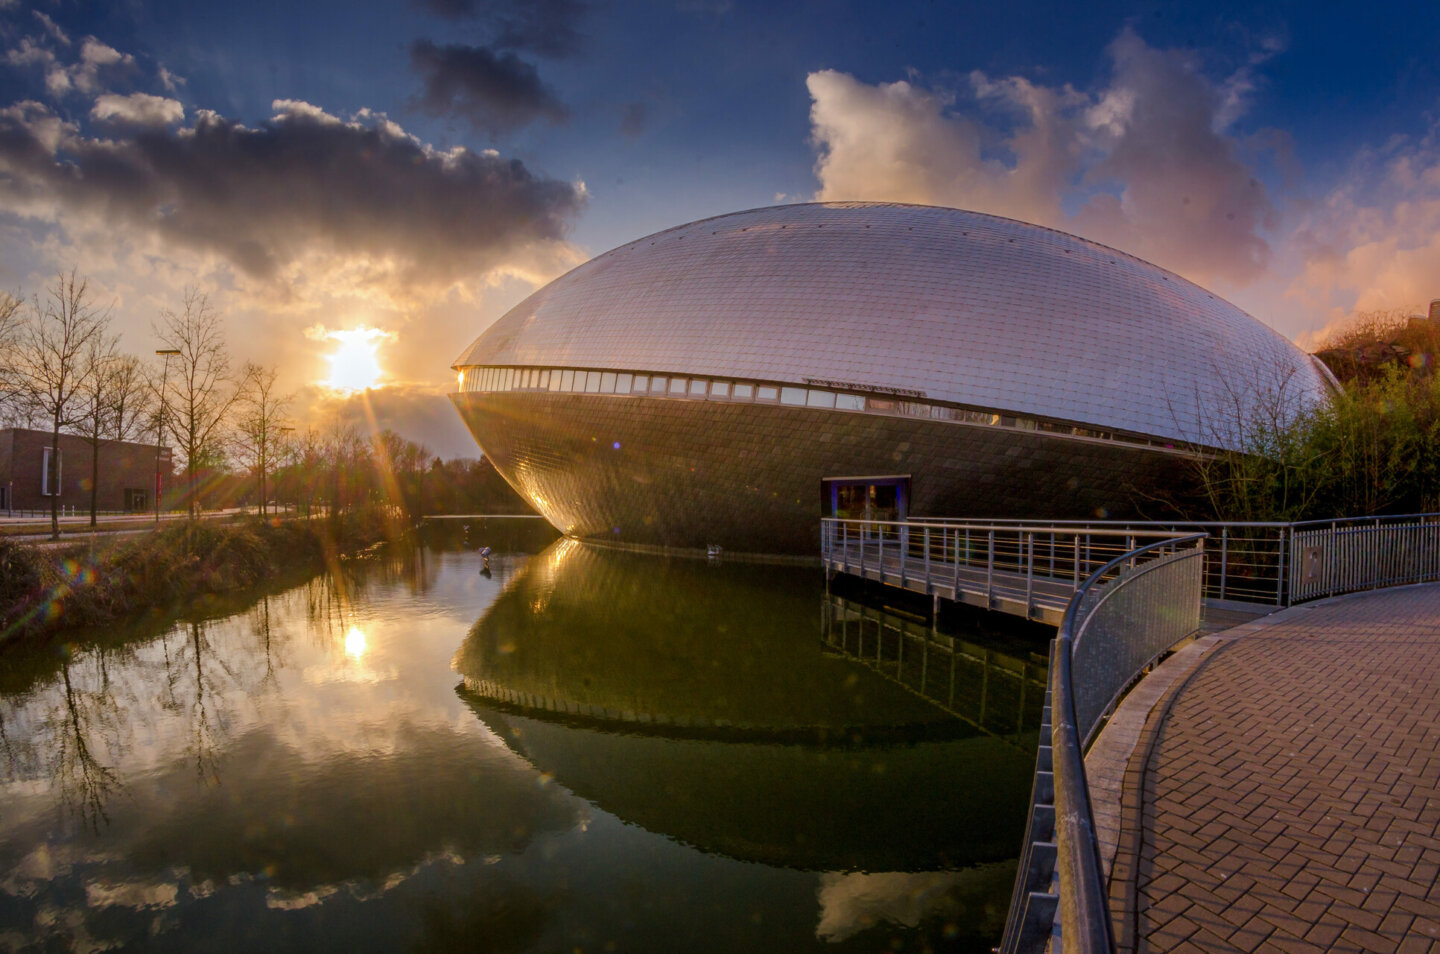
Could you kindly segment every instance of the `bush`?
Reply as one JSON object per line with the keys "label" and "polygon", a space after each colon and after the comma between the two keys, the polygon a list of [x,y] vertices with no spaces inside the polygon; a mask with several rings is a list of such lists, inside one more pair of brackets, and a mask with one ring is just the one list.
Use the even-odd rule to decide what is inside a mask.
{"label": "bush", "polygon": [[250,522],[170,524],[152,533],[103,549],[40,550],[21,546],[0,538],[0,644],[18,637],[132,619],[146,612],[168,612],[219,595],[252,589],[288,567],[320,564],[320,557],[328,551],[319,522],[294,521],[277,524]]}
{"label": "bush", "polygon": [[1440,509],[1440,377],[1391,363],[1368,379],[1353,378],[1327,405],[1304,414],[1253,423],[1246,432],[1245,451],[1196,458],[1196,475],[1212,519],[1284,521],[1393,513],[1428,512]]}

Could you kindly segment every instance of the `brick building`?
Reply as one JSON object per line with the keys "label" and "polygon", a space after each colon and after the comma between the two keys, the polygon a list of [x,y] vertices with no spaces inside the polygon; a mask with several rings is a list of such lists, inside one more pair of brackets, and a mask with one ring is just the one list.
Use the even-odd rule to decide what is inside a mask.
{"label": "brick building", "polygon": [[[61,507],[87,513],[91,502],[92,446],[85,438],[68,434],[60,434],[58,467],[51,457],[51,434],[45,431],[13,428],[0,429],[0,515],[15,510],[48,510],[57,487]],[[142,512],[154,508],[158,469],[163,487],[169,489],[173,482],[171,449],[160,446],[157,465],[157,445],[105,440],[98,444],[98,511]]]}

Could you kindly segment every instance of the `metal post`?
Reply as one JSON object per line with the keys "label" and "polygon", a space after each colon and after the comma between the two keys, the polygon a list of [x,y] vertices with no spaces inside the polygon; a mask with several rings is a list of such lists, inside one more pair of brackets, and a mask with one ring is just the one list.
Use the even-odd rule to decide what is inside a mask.
{"label": "metal post", "polygon": [[1025,618],[1030,619],[1033,603],[1033,578],[1034,574],[1033,553],[1034,533],[1026,533],[1026,559],[1027,577]]}
{"label": "metal post", "polygon": [[[952,596],[958,602],[960,598],[960,569],[961,565],[960,546],[960,538],[958,534],[955,537],[955,559],[952,590]],[[968,528],[966,534],[968,547]]]}
{"label": "metal post", "polygon": [[909,536],[906,528],[903,525],[897,528],[897,550],[899,557],[899,585],[901,589],[905,588],[907,577],[908,550]]}
{"label": "metal post", "polygon": [[1228,548],[1228,526],[1222,526],[1219,590],[1219,599],[1224,600],[1226,595]]}
{"label": "metal post", "polygon": [[928,595],[931,589],[930,556],[930,529],[927,525],[924,529],[923,537],[924,555],[925,593]]}
{"label": "metal post", "polygon": [[992,528],[988,533],[987,573],[986,582],[986,593],[987,609],[990,608],[990,603],[992,599],[993,589],[994,564],[995,554],[995,532]]}
{"label": "metal post", "polygon": [[1293,528],[1285,527],[1280,529],[1280,551],[1278,561],[1278,566],[1276,586],[1276,606],[1284,605],[1283,587],[1287,565],[1288,546]]}

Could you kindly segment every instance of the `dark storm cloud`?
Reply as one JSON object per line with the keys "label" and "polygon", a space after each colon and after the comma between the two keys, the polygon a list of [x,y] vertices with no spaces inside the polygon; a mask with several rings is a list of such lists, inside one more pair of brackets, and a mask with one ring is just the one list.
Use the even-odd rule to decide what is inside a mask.
{"label": "dark storm cloud", "polygon": [[418,6],[444,18],[457,21],[468,20],[477,23],[486,33],[492,46],[499,49],[526,50],[549,57],[564,57],[578,52],[582,37],[575,27],[588,8],[588,4],[574,0],[513,0],[509,2],[488,2],[484,0],[416,0]]}
{"label": "dark storm cloud", "polygon": [[383,262],[408,280],[451,281],[510,264],[532,247],[562,239],[568,221],[585,203],[583,186],[539,177],[517,160],[458,148],[444,152],[428,147],[385,118],[368,113],[346,123],[305,103],[280,101],[275,116],[255,129],[203,110],[190,128],[145,128],[120,138],[87,138],[40,103],[23,103],[0,110],[0,204],[31,218],[54,218],[63,213],[90,214],[116,226],[148,232],[181,246],[219,253],[250,275],[266,279],[309,253]]}
{"label": "dark storm cloud", "polygon": [[497,53],[485,47],[458,45],[438,46],[425,39],[411,44],[411,63],[423,79],[423,90],[417,103],[425,112],[438,116],[457,115],[467,120],[478,130],[495,133],[509,132],[542,117],[556,123],[568,119],[568,110],[541,80],[535,67],[510,52]]}

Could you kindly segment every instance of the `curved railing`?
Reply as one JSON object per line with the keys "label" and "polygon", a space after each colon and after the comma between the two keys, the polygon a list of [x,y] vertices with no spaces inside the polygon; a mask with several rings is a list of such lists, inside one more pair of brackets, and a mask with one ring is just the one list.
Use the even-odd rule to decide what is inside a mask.
{"label": "curved railing", "polygon": [[1152,543],[1118,557],[1089,576],[1070,601],[1052,647],[1049,701],[1049,747],[1043,730],[1027,834],[1001,952],[1043,952],[1059,921],[1061,951],[1091,954],[1114,951],[1114,938],[1082,754],[1107,713],[1131,683],[1164,652],[1199,629],[1205,533]]}

